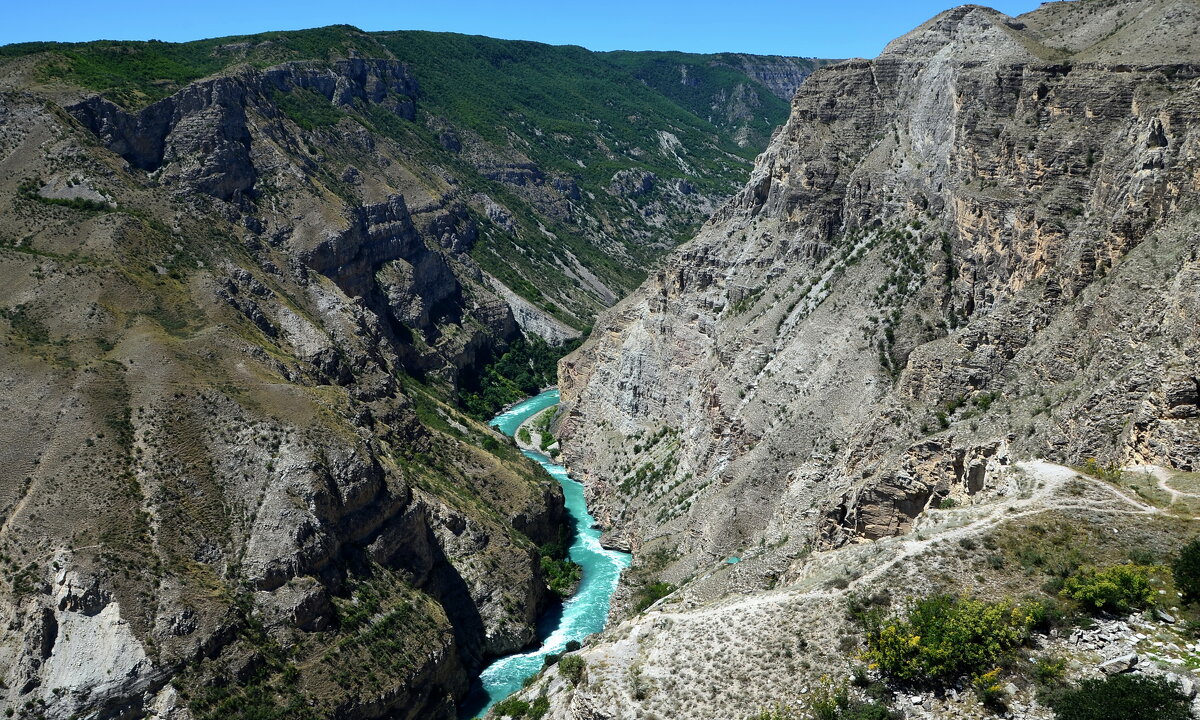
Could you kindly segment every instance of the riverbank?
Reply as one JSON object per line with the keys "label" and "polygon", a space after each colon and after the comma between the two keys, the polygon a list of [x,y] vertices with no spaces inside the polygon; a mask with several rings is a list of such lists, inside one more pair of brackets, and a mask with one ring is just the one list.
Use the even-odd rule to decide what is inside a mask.
{"label": "riverbank", "polygon": [[[552,459],[556,458],[559,445],[557,440],[551,433],[541,431],[541,416],[550,409],[548,408],[531,416],[519,425],[513,437],[519,448],[523,451],[545,454],[549,453]],[[542,444],[544,437],[550,433],[551,440],[543,450]]]}

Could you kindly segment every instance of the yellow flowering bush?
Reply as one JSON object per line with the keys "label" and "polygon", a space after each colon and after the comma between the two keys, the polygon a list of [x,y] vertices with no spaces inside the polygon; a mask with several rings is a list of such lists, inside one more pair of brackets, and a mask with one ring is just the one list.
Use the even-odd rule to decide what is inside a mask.
{"label": "yellow flowering bush", "polygon": [[910,602],[905,616],[893,615],[868,628],[866,659],[882,671],[902,680],[924,680],[953,678],[962,675],[979,676],[1000,665],[1014,649],[1024,644],[1037,620],[1038,610],[1035,606],[1022,606],[1008,601],[988,602],[946,595],[936,595]]}

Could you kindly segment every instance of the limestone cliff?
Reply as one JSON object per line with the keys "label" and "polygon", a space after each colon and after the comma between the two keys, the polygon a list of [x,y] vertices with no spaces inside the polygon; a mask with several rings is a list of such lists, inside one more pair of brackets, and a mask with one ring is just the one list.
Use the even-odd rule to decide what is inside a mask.
{"label": "limestone cliff", "polygon": [[[380,171],[354,206],[330,189],[271,96],[304,88],[342,103],[375,103],[400,117],[413,109],[395,95],[412,87],[403,67],[393,62],[349,62],[324,70],[293,64],[206,80],[133,114],[94,96],[64,106],[18,91],[0,95],[0,140],[4,346],[4,474],[0,489],[0,625],[0,706],[39,717],[229,717],[230,708],[267,717],[452,717],[469,679],[487,657],[518,649],[534,639],[536,618],[549,601],[535,546],[556,537],[564,516],[560,488],[498,435],[443,403],[450,394],[411,378],[461,368],[518,333],[512,312],[468,255],[476,221],[443,184]],[[349,133],[329,138],[325,153],[374,153]]]}
{"label": "limestone cliff", "polygon": [[591,340],[559,365],[566,416],[559,433],[569,466],[582,477],[613,542],[666,562],[656,575],[677,583],[723,557],[753,553],[768,558],[742,582],[770,585],[798,550],[904,533],[920,513],[946,498],[967,499],[1014,458],[1046,457],[1065,462],[1153,462],[1192,471],[1200,454],[1197,414],[1199,240],[1194,232],[1198,149],[1197,6],[1189,2],[1096,2],[1055,3],[1016,19],[976,5],[949,10],[894,42],[875,61],[851,60],[816,72],[793,98],[791,116],[757,163],[748,186],[631,296],[602,317]]}

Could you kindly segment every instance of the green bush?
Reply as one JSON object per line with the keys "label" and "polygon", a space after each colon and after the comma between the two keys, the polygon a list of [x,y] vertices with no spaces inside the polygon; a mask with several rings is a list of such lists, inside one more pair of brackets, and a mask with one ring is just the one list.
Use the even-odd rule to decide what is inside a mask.
{"label": "green bush", "polygon": [[1004,710],[1003,691],[999,683],[1001,668],[997,667],[989,671],[975,675],[972,680],[972,688],[981,703],[996,712]]}
{"label": "green bush", "polygon": [[547,696],[543,694],[536,698],[530,706],[527,716],[532,720],[539,720],[549,711],[549,701]]}
{"label": "green bush", "polygon": [[524,718],[530,709],[530,704],[527,702],[514,697],[510,697],[496,704],[493,709],[494,714],[498,716],[506,716],[516,718]]}
{"label": "green bush", "polygon": [[1049,694],[1045,699],[1059,720],[1186,720],[1191,717],[1188,698],[1177,686],[1164,678],[1120,674],[1101,679],[1086,679],[1077,687]]}
{"label": "green bush", "polygon": [[1024,644],[1038,619],[1035,607],[1017,605],[1011,602],[988,602],[945,595],[936,595],[911,602],[906,617],[891,615],[867,630],[867,660],[888,674],[902,680],[928,680],[953,678],[963,675],[979,676],[1003,664],[1014,649]]}
{"label": "green bush", "polygon": [[586,664],[584,660],[577,655],[570,654],[562,657],[558,664],[560,673],[574,685],[579,683],[586,668]]}
{"label": "green bush", "polygon": [[1153,601],[1156,592],[1150,584],[1151,575],[1165,569],[1154,566],[1128,565],[1118,565],[1103,569],[1085,569],[1078,574],[1065,580],[1061,594],[1077,601],[1086,608],[1092,611],[1124,612],[1145,607]]}
{"label": "green bush", "polygon": [[1066,669],[1066,660],[1062,658],[1049,656],[1044,656],[1037,659],[1034,666],[1034,678],[1041,686],[1054,686],[1060,683],[1065,675]]}
{"label": "green bush", "polygon": [[890,710],[886,705],[873,701],[856,701],[838,716],[838,720],[894,720],[902,716]]}
{"label": "green bush", "polygon": [[1200,538],[1196,538],[1182,548],[1178,557],[1172,565],[1172,575],[1177,589],[1183,596],[1184,601],[1190,603],[1200,599]]}
{"label": "green bush", "polygon": [[1095,458],[1088,458],[1079,469],[1084,473],[1102,480],[1115,483],[1120,481],[1122,474],[1120,468],[1114,464],[1104,465],[1100,464]]}
{"label": "green bush", "polygon": [[635,612],[641,612],[662,598],[667,596],[675,589],[673,585],[660,581],[644,586],[638,590],[636,595]]}
{"label": "green bush", "polygon": [[[809,711],[814,720],[890,720],[898,716],[885,705],[878,702],[853,698],[844,684],[838,685],[829,684],[814,691],[809,702]],[[780,714],[780,718],[787,717]]]}

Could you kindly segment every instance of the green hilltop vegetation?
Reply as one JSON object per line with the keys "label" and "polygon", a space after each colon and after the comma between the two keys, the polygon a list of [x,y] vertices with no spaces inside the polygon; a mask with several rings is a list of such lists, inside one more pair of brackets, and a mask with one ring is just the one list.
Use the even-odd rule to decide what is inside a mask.
{"label": "green hilltop vegetation", "polygon": [[[173,94],[188,83],[240,65],[263,68],[289,61],[329,62],[354,56],[391,58],[409,63],[421,86],[427,113],[441,114],[496,140],[498,127],[516,115],[542,129],[564,132],[595,130],[596,120],[635,143],[646,139],[639,129],[664,127],[663,120],[685,131],[713,134],[722,122],[712,113],[713,92],[732,92],[739,83],[763,88],[738,68],[733,55],[648,51],[593,52],[578,46],[560,46],[449,33],[418,31],[364,32],[350,26],[340,25],[308,30],[213,38],[182,43],[101,40],[81,43],[33,42],[0,46],[0,60],[44,53],[48,60],[41,68],[43,79],[63,81],[99,92],[127,108],[136,109]],[[753,123],[760,129],[761,143],[788,115],[789,102],[768,92],[759,95]],[[722,143],[723,150],[750,160],[761,150]],[[827,61],[788,57],[811,71]],[[680,67],[686,67],[688,82],[680,82]]]}
{"label": "green hilltop vegetation", "polygon": [[[650,52],[592,52],[584,48],[423,31],[367,32],[342,25],[307,30],[218,38],[182,43],[104,40],[82,43],[25,43],[0,47],[0,67],[19,58],[34,63],[34,75],[47,88],[80,87],[95,91],[132,112],[169,96],[193,81],[246,68],[263,68],[294,61],[326,65],[355,56],[403,61],[419,85],[414,122],[369,103],[340,108],[306,89],[275,93],[270,100],[306,134],[306,146],[324,150],[323,136],[347,119],[400,144],[414,166],[448,168],[459,180],[463,196],[484,192],[512,215],[510,232],[495,232],[487,221],[472,255],[481,267],[523,297],[570,326],[583,331],[597,312],[641,283],[649,263],[692,235],[710,210],[742,186],[754,157],[765,148],[771,131],[788,117],[789,103],[745,72],[746,56]],[[609,187],[618,172],[654,173],[649,188],[623,194]],[[569,255],[612,292],[585,288],[559,265]],[[796,58],[756,58],[759,64],[785,65],[789,72],[805,74],[826,61]],[[534,173],[534,181],[504,175],[505,167]],[[462,143],[462,148],[446,146],[447,133]],[[551,186],[561,189],[569,202],[550,195]]]}
{"label": "green hilltop vegetation", "polygon": [[[719,148],[736,158],[752,161],[773,129],[787,118],[789,102],[768,92],[760,93],[753,123],[761,130],[755,147],[740,147],[721,134],[718,118],[710,118],[713,91],[731,92],[739,83],[760,86],[720,56],[669,52],[593,52],[584,48],[424,31],[362,32],[350,26],[333,26],[308,30],[215,38],[182,43],[151,41],[34,42],[0,46],[0,59],[45,53],[42,77],[92,89],[133,110],[173,94],[188,83],[240,65],[263,68],[289,61],[330,62],[352,56],[383,57],[408,63],[421,85],[423,110],[476,131],[489,140],[506,141],[511,123],[579,138],[600,128],[624,143],[645,145],[656,128],[674,127],[684,147],[709,144],[715,136]],[[602,171],[625,168],[626,164],[605,162],[603,148],[580,148],[574,157],[587,163],[586,174],[607,180]],[[580,169],[561,155],[550,138],[528,148],[535,160],[547,163],[544,168]],[[652,159],[645,163],[646,169],[677,173],[679,169]],[[680,66],[687,66],[689,83],[680,82]],[[813,70],[823,61],[805,60],[805,65]]]}
{"label": "green hilltop vegetation", "polygon": [[[214,38],[181,43],[100,40],[80,43],[34,42],[0,46],[0,59],[46,54],[43,78],[63,81],[100,92],[127,108],[139,108],[173,94],[188,83],[240,65],[263,68],[289,61],[330,62],[352,56],[393,58],[410,64],[421,85],[429,112],[442,114],[489,136],[515,112],[529,122],[547,122],[539,128],[563,131],[593,130],[596,119],[635,141],[645,140],[638,128],[663,126],[656,121],[667,120],[689,130],[711,134],[722,121],[712,110],[714,92],[732,92],[740,83],[763,87],[739,69],[735,55],[648,51],[593,52],[579,46],[560,46],[449,33],[418,31],[363,32],[351,26],[341,25],[307,30]],[[788,115],[789,102],[768,92],[758,95],[753,122],[759,129],[759,146]],[[750,160],[759,150],[729,145],[723,149]],[[786,58],[811,71],[827,62],[816,59]],[[681,68],[685,68],[687,81],[681,81]],[[633,108],[639,115],[623,114]]]}

